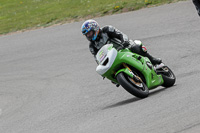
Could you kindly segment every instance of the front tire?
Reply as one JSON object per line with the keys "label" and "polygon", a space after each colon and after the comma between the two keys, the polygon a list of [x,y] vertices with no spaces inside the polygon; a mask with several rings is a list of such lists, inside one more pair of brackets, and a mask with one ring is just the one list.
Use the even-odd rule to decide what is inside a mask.
{"label": "front tire", "polygon": [[[149,89],[148,88],[144,82],[140,82],[139,84],[136,84],[132,82],[130,77],[122,72],[117,75],[117,80],[124,89],[133,95],[139,98],[144,98],[148,97],[149,93]],[[135,72],[134,73],[137,75]]]}

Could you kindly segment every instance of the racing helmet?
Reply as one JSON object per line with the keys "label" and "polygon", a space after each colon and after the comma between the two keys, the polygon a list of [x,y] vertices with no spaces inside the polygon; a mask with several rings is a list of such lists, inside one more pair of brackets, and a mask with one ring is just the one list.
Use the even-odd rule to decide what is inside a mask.
{"label": "racing helmet", "polygon": [[82,34],[86,36],[86,38],[90,41],[95,41],[99,33],[100,29],[99,25],[95,20],[89,19],[90,20],[86,20],[82,25],[81,31],[82,29]]}

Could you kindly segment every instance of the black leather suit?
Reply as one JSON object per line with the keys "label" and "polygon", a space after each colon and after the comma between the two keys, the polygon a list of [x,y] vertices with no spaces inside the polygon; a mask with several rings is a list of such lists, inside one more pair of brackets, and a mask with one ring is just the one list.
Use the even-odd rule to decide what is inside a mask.
{"label": "black leather suit", "polygon": [[126,41],[126,47],[128,42],[128,45],[129,49],[133,52],[149,58],[151,62],[155,65],[156,64],[160,64],[162,62],[161,59],[157,59],[153,57],[145,50],[141,47],[145,47],[143,45],[139,45],[130,40],[129,40],[128,36],[123,33],[114,27],[112,26],[106,26],[102,28],[101,27],[100,32],[96,40],[94,41],[90,41],[89,47],[90,51],[94,56],[94,57],[96,61],[96,55],[99,49],[106,44],[112,43],[113,44],[115,48],[117,48],[121,46],[121,44],[125,44]]}

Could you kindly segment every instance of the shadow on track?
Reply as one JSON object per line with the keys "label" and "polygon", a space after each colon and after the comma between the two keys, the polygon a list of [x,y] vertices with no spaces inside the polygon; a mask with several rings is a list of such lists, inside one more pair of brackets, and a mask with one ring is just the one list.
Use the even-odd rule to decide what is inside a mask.
{"label": "shadow on track", "polygon": [[107,106],[106,108],[105,106],[102,110],[113,108],[125,105],[129,104],[133,102],[135,102],[141,100],[142,100],[142,99],[135,97],[129,99],[122,101],[121,101],[112,105]]}
{"label": "shadow on track", "polygon": [[[117,103],[104,107],[102,110],[104,110],[117,107],[126,105],[131,103],[136,102],[140,100],[144,100],[136,97],[134,97],[123,101],[121,101]],[[173,87],[177,85],[174,85],[174,86],[166,88],[165,87],[158,89],[154,90],[148,94],[150,95],[148,96],[152,96],[157,94],[163,91],[165,91],[165,90]]]}
{"label": "shadow on track", "polygon": [[[158,89],[152,90],[149,94],[149,96],[152,96],[157,94],[161,92],[166,90],[167,89],[174,88],[172,87],[178,86],[176,84],[170,87],[165,88],[165,87]],[[148,97],[147,96],[147,98],[148,98]]]}

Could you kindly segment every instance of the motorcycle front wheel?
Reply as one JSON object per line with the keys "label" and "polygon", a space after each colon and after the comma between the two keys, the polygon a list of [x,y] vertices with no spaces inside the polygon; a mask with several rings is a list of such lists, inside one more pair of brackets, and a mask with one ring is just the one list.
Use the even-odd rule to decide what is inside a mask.
{"label": "motorcycle front wheel", "polygon": [[[144,98],[148,97],[149,93],[149,89],[148,88],[144,82],[139,82],[134,80],[127,75],[122,72],[117,75],[117,80],[124,89],[133,95],[139,98]],[[139,75],[135,72],[134,73],[135,75]]]}

